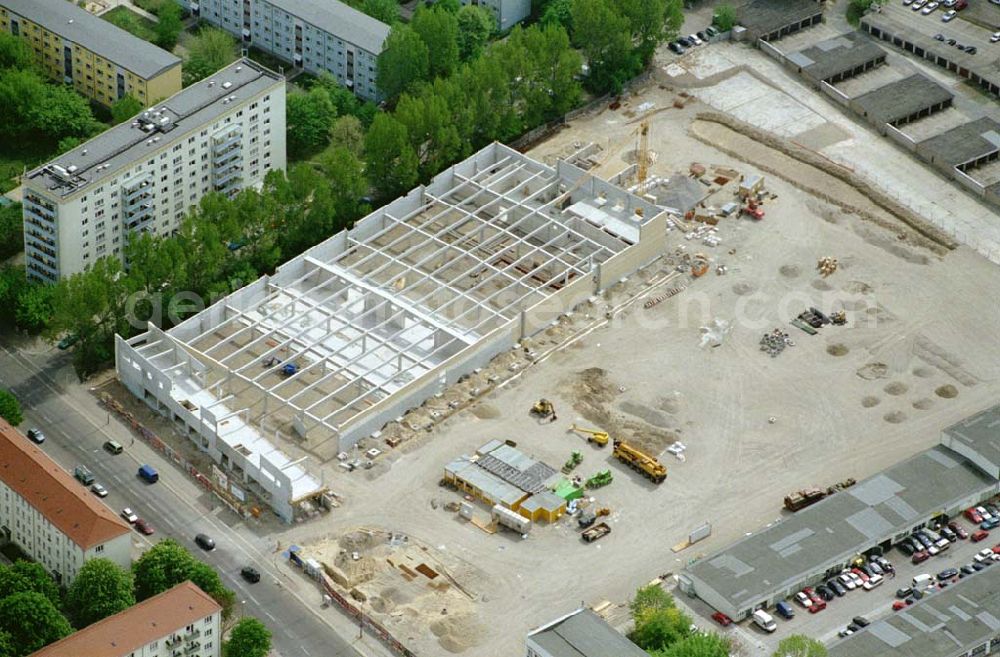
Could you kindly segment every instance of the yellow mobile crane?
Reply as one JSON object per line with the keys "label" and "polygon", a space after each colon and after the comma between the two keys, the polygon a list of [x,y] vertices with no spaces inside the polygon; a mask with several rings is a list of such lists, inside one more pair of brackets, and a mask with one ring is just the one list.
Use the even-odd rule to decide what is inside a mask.
{"label": "yellow mobile crane", "polygon": [[614,447],[613,456],[657,484],[663,483],[667,476],[667,469],[654,457],[650,456],[638,449],[629,445],[622,440],[617,439],[613,442]]}
{"label": "yellow mobile crane", "polygon": [[607,445],[609,441],[609,434],[606,432],[583,428],[573,424],[570,428],[570,430],[587,436],[587,442],[590,442],[602,447]]}

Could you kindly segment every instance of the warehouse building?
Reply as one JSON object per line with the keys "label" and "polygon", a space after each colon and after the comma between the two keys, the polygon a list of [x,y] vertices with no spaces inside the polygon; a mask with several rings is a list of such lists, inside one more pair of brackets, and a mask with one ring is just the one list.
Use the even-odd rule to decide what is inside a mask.
{"label": "warehouse building", "polygon": [[963,457],[994,478],[1000,480],[1000,405],[996,405],[969,417],[945,429],[940,443]]}
{"label": "warehouse building", "polygon": [[199,446],[217,456],[238,421],[242,444],[284,432],[321,459],[332,458],[356,444],[519,343],[659,256],[666,246],[666,213],[651,203],[561,161],[550,167],[496,142],[357,222],[352,229],[339,233],[280,266],[274,274],[263,277],[166,332],[151,325],[146,333],[116,343],[117,372],[121,382],[148,405],[175,419]]}
{"label": "warehouse building", "polygon": [[202,20],[229,31],[245,43],[292,64],[295,68],[314,74],[328,73],[364,100],[378,100],[376,81],[376,60],[389,33],[389,26],[338,0],[180,0],[181,4]]}
{"label": "warehouse building", "polygon": [[962,579],[957,583],[924,598],[913,605],[873,623],[862,631],[833,643],[828,650],[828,657],[974,657],[1000,654],[1000,568],[993,567]]}
{"label": "warehouse building", "polygon": [[531,631],[526,637],[526,657],[649,657],[647,653],[630,641],[622,634],[613,628],[592,610],[582,608]]}
{"label": "warehouse building", "polygon": [[822,42],[786,56],[787,63],[817,87],[823,82],[832,85],[870,70],[885,63],[887,53],[870,39],[856,32],[850,32]]}
{"label": "warehouse building", "polygon": [[223,639],[221,620],[221,606],[211,597],[191,582],[185,581],[164,592],[140,602],[121,612],[94,623],[33,653],[28,657],[220,657]]}
{"label": "warehouse building", "polygon": [[128,121],[121,123],[25,175],[23,182],[23,209],[26,267],[29,278],[50,283],[83,271],[101,257],[121,258],[129,233],[140,232],[167,236],[178,229],[185,214],[211,191],[233,196],[241,189],[260,185],[269,170],[285,168],[285,91],[284,78],[245,58],[174,95]]}
{"label": "warehouse building", "polygon": [[914,74],[863,94],[850,100],[849,107],[878,129],[884,136],[887,130],[886,124],[896,128],[921,118],[928,116],[952,106],[953,94],[926,76],[919,74]]}
{"label": "warehouse building", "polygon": [[[993,431],[1000,407],[987,411],[986,418],[967,426],[960,424],[946,430],[939,445],[920,453],[848,489],[835,494],[688,567],[680,576],[680,588],[736,620],[746,618],[756,609],[769,607],[802,589],[839,573],[855,555],[881,553],[942,513],[951,516],[1000,492],[996,469],[983,469],[996,463],[1000,444],[1000,432]],[[959,446],[960,452],[948,447],[948,443]]]}
{"label": "warehouse building", "polygon": [[737,9],[738,24],[746,30],[745,38],[752,43],[758,40],[772,41],[823,21],[823,4],[818,0],[750,0]]}
{"label": "warehouse building", "polygon": [[182,79],[180,58],[98,17],[66,0],[0,0],[0,30],[22,38],[32,47],[38,66],[57,82],[71,84],[78,93],[108,108],[126,95],[131,95],[145,106],[151,105],[180,91]]}
{"label": "warehouse building", "polygon": [[131,527],[40,449],[5,421],[0,418],[0,543],[13,542],[35,561],[43,565],[60,585],[69,586],[86,560],[105,557],[127,570],[131,565]]}

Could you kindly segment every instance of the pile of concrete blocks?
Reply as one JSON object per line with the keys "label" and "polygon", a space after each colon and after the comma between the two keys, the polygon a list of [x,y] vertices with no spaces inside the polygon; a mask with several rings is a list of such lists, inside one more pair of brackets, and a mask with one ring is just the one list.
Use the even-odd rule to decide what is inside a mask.
{"label": "pile of concrete blocks", "polygon": [[761,351],[767,352],[771,357],[775,357],[784,351],[787,346],[794,346],[794,342],[790,338],[788,334],[780,329],[775,329],[770,332],[763,335],[760,342],[760,347]]}

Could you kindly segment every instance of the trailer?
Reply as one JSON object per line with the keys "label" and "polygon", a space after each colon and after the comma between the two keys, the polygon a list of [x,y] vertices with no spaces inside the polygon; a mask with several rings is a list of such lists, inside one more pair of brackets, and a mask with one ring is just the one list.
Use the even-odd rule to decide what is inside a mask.
{"label": "trailer", "polygon": [[515,512],[500,505],[494,505],[491,510],[491,517],[493,521],[500,525],[508,528],[522,535],[527,534],[531,528],[531,520]]}
{"label": "trailer", "polygon": [[582,532],[581,537],[585,542],[590,543],[594,542],[602,538],[612,532],[610,527],[606,522],[602,522],[589,528]]}

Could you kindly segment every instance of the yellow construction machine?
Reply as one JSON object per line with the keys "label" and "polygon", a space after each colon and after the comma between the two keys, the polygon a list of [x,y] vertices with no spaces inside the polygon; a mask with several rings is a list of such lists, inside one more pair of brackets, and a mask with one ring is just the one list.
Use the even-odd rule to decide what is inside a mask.
{"label": "yellow construction machine", "polygon": [[556,421],[556,414],[554,404],[550,401],[544,398],[538,400],[533,406],[530,413],[543,419],[548,418],[552,421]]}
{"label": "yellow construction machine", "polygon": [[609,441],[609,434],[606,432],[580,427],[574,424],[570,428],[570,430],[587,436],[587,442],[595,444],[602,447],[607,445]]}
{"label": "yellow construction machine", "polygon": [[657,484],[661,483],[666,479],[667,470],[656,458],[648,455],[636,448],[629,445],[622,440],[616,438],[613,443],[614,447],[613,456],[622,462]]}

